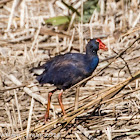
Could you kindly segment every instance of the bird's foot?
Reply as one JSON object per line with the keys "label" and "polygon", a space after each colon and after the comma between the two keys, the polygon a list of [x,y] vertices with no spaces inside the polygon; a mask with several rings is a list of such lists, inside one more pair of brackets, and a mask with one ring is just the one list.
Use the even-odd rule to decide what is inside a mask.
{"label": "bird's foot", "polygon": [[43,121],[47,122],[49,118],[49,115],[46,113],[44,117],[46,119]]}
{"label": "bird's foot", "polygon": [[39,120],[45,119],[44,120],[44,122],[47,122],[49,118],[48,114],[46,112],[46,114],[39,118]]}

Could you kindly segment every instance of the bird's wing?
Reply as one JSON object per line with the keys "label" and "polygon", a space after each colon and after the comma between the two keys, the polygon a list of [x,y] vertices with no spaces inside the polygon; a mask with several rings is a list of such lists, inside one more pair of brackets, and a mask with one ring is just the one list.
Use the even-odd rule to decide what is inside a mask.
{"label": "bird's wing", "polygon": [[45,71],[49,69],[57,69],[59,68],[64,69],[64,68],[69,66],[74,67],[78,69],[80,68],[84,68],[86,64],[85,62],[84,55],[85,54],[73,53],[69,53],[64,55],[59,55],[55,57],[51,60],[45,64]]}
{"label": "bird's wing", "polygon": [[45,64],[37,66],[38,67],[34,67],[28,71],[30,71],[30,72],[35,74],[36,75],[40,75],[45,71],[46,71],[50,68],[51,64],[55,62],[57,59],[58,61],[61,56],[62,58],[62,55],[57,55],[59,56],[56,56],[48,60],[47,61]]}
{"label": "bird's wing", "polygon": [[37,69],[44,69],[46,71],[53,65],[58,65],[56,64],[63,65],[65,62],[65,64],[68,63],[74,63],[78,65],[80,65],[80,63],[78,63],[84,59],[84,54],[74,53],[68,53],[63,55],[58,55],[54,57],[49,60],[46,60],[48,61],[44,64],[40,66],[32,68],[30,71],[32,72]]}

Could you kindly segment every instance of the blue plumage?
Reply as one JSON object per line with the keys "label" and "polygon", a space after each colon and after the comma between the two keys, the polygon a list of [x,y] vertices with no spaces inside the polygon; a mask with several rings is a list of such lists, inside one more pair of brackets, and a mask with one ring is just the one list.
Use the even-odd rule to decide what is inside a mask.
{"label": "blue plumage", "polygon": [[[99,62],[99,57],[98,59],[97,51],[100,49],[107,50],[107,48],[103,42],[99,39],[91,39],[86,46],[86,54],[76,53],[68,53],[63,55],[59,55],[53,58],[48,61],[43,65],[36,68],[34,68],[30,71],[33,71],[37,69],[44,69],[44,71],[41,75],[37,76],[37,80],[38,80],[40,84],[51,83],[49,84],[54,84],[58,89],[62,89],[64,90],[68,88],[82,80],[87,77],[91,75],[97,66]],[[45,117],[45,121],[47,121],[49,117],[49,111],[50,107],[51,97],[54,91],[48,94],[48,101],[46,113],[44,117]],[[66,114],[62,102],[62,92],[63,94],[62,90],[58,97],[58,100],[63,113],[64,116]]]}
{"label": "blue plumage", "polygon": [[[95,39],[91,39],[87,45],[86,46],[86,54],[76,53],[69,53],[62,55],[60,55],[56,56],[45,63],[41,68],[44,68],[44,72],[41,75],[37,76],[37,79],[40,84],[51,83],[49,84],[54,84],[57,88],[62,89],[66,89],[77,83],[87,77],[91,75],[97,66],[99,62],[99,58],[98,57],[97,52],[99,49],[99,42]],[[37,69],[36,67],[35,69]]]}

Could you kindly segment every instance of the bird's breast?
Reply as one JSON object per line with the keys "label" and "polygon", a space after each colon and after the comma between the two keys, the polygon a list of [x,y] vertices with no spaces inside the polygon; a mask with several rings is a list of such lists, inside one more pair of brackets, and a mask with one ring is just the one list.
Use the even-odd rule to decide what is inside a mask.
{"label": "bird's breast", "polygon": [[99,58],[97,57],[93,57],[95,58],[90,59],[87,66],[87,71],[90,73],[92,73],[96,68],[99,62]]}

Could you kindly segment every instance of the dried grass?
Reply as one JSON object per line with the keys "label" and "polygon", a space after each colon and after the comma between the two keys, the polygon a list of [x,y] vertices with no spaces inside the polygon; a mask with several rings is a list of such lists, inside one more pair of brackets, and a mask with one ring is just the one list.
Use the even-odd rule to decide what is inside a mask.
{"label": "dried grass", "polygon": [[[0,49],[0,107],[1,114],[0,115],[0,135],[1,139],[42,139],[46,136],[50,136],[53,139],[93,139],[95,138],[104,140],[105,139],[140,139],[139,133],[140,129],[140,125],[139,121],[140,117],[140,81],[139,77],[140,67],[140,49],[139,45],[140,41],[140,8],[139,1],[135,0],[129,1],[128,2],[121,0],[117,2],[113,0],[99,1],[100,11],[94,10],[89,23],[82,23],[84,22],[75,23],[76,13],[72,14],[72,18],[67,31],[64,30],[64,26],[55,27],[44,25],[44,20],[51,17],[70,13],[61,1],[27,0],[18,1],[20,0],[2,0],[0,4]],[[33,75],[29,73],[29,69],[38,65],[40,61],[43,63],[48,59],[58,54],[63,54],[69,52],[84,52],[85,48],[84,47],[89,38],[93,38],[96,37],[102,38],[103,42],[108,46],[109,50],[108,52],[99,52],[100,61],[99,65],[93,75],[64,92],[63,100],[67,114],[66,116],[61,116],[61,111],[56,98],[58,95],[59,91],[53,94],[50,115],[51,118],[48,123],[44,124],[43,120],[37,120],[45,113],[45,109],[47,102],[48,92],[56,88],[47,84],[42,87],[41,85],[37,84]],[[85,0],[79,1],[64,1],[73,5],[74,8],[78,9],[83,19],[83,3]],[[87,81],[87,84],[83,87],[79,87],[80,83]]]}

